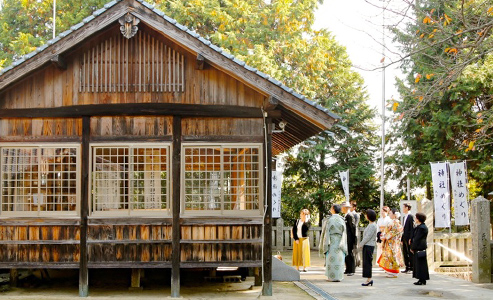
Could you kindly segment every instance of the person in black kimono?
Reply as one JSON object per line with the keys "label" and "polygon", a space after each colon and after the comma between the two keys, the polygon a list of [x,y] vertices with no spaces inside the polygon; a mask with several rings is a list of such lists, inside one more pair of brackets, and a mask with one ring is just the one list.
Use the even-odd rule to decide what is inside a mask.
{"label": "person in black kimono", "polygon": [[354,252],[357,245],[356,236],[356,229],[354,220],[354,216],[349,212],[349,208],[352,206],[348,203],[346,203],[342,206],[343,208],[343,212],[345,215],[346,228],[347,238],[347,249],[348,253],[346,257],[345,256],[345,261],[346,269],[344,273],[350,276],[354,275],[355,271],[355,261]]}
{"label": "person in black kimono", "polygon": [[424,222],[426,219],[426,215],[422,213],[416,213],[416,222],[417,226],[414,230],[412,239],[411,244],[411,251],[414,255],[414,262],[413,277],[419,280],[413,284],[417,285],[426,285],[426,280],[430,279],[429,275],[427,259],[426,251],[427,245],[427,241],[428,229]]}

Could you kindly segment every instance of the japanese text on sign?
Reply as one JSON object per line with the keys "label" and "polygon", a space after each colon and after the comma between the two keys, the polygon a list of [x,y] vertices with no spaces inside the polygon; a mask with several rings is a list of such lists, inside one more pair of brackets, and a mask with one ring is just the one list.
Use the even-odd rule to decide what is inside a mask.
{"label": "japanese text on sign", "polygon": [[439,228],[450,227],[450,201],[449,184],[449,180],[448,163],[444,162],[442,163],[431,163],[432,178],[433,186],[434,203],[435,211],[435,227]]}

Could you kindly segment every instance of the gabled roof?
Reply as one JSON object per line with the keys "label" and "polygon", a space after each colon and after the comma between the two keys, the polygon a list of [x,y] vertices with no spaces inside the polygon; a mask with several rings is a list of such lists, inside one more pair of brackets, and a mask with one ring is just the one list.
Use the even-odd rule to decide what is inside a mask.
{"label": "gabled roof", "polygon": [[205,57],[207,61],[220,69],[229,68],[229,74],[249,84],[278,99],[282,108],[301,116],[321,130],[329,128],[339,117],[320,105],[310,100],[273,78],[240,60],[196,33],[169,17],[149,3],[141,0],[113,0],[68,30],[61,33],[55,38],[14,62],[9,66],[0,71],[0,91],[25,76],[32,71],[49,62],[54,56],[62,54],[96,32],[113,23],[126,13],[130,13],[184,47]]}

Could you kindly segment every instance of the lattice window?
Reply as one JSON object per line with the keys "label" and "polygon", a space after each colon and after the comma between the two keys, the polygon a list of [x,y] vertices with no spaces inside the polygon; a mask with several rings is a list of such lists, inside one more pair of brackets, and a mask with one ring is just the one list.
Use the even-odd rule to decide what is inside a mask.
{"label": "lattice window", "polygon": [[185,59],[183,55],[149,34],[139,30],[135,36],[130,39],[124,38],[121,34],[117,34],[87,50],[80,56],[80,83],[79,92],[184,92],[185,86]]}
{"label": "lattice window", "polygon": [[79,146],[69,145],[59,146],[39,145],[37,146],[1,146],[1,189],[2,193],[1,202],[1,215],[10,214],[28,216],[46,215],[65,213],[71,215],[77,215],[80,193],[80,168]]}
{"label": "lattice window", "polygon": [[148,212],[165,210],[169,208],[168,196],[169,192],[169,146],[136,144],[138,145],[116,145],[112,146],[104,145],[92,146],[92,211],[96,213],[101,212],[115,212],[121,214],[122,209],[132,215],[132,212]]}
{"label": "lattice window", "polygon": [[214,211],[226,213],[230,211],[260,211],[262,192],[261,149],[258,145],[226,145],[187,145],[183,147],[182,157],[183,161],[182,186],[182,191],[184,198],[184,211]]}

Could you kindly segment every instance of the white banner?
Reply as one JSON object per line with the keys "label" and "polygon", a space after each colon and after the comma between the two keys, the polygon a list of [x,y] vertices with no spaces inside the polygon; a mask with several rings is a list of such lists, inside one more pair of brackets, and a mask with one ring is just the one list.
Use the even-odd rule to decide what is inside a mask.
{"label": "white banner", "polygon": [[339,172],[340,176],[346,199],[346,202],[350,203],[349,202],[349,170],[345,170],[347,171],[341,171]]}
{"label": "white banner", "polygon": [[469,219],[468,214],[469,210],[468,205],[468,192],[467,185],[466,166],[466,162],[460,162],[456,163],[450,164],[450,170],[452,190],[454,202],[455,225],[469,225]]}
{"label": "white banner", "polygon": [[272,218],[280,218],[281,216],[281,197],[282,177],[282,172],[278,171],[272,171]]}
{"label": "white banner", "polygon": [[434,196],[435,218],[435,228],[443,228],[450,227],[450,201],[449,184],[449,180],[448,163],[445,162],[441,163],[431,163],[431,167],[432,177]]}

